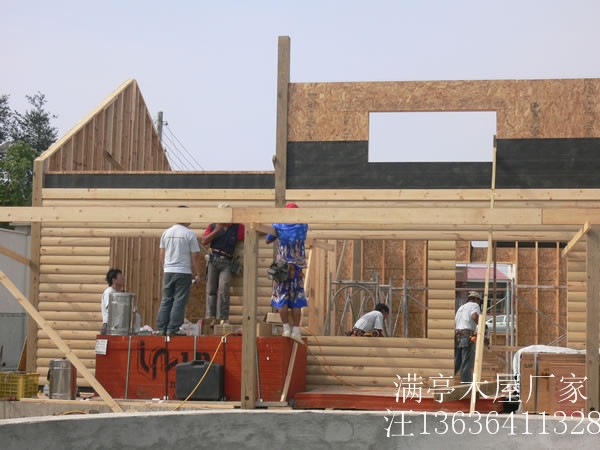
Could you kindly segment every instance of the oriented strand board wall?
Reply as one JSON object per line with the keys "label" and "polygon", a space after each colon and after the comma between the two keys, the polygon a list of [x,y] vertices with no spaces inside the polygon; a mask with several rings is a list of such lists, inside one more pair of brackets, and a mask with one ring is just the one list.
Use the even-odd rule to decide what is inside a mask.
{"label": "oriented strand board wall", "polygon": [[510,80],[454,81],[376,82],[341,83],[293,83],[289,85],[288,141],[342,141],[369,140],[369,112],[436,111],[497,111],[497,138],[594,137],[600,136],[600,125],[597,120],[600,115],[600,79],[571,79],[567,80]]}

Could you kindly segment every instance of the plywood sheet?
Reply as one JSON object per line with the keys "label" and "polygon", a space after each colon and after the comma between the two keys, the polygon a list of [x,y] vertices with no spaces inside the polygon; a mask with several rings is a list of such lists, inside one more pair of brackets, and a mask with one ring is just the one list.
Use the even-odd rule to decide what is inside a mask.
{"label": "plywood sheet", "polygon": [[573,79],[568,80],[503,80],[455,81],[375,82],[341,83],[293,83],[289,85],[288,138],[291,141],[338,141],[369,140],[369,112],[436,111],[497,111],[497,138],[567,137],[600,137],[600,129],[596,118],[600,116],[600,101],[598,96],[600,79]]}

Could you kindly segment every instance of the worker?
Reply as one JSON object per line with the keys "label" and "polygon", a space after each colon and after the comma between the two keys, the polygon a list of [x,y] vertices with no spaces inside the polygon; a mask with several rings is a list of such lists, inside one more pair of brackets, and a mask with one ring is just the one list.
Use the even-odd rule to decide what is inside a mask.
{"label": "worker", "polygon": [[473,339],[476,335],[479,316],[481,309],[482,297],[477,291],[470,291],[467,295],[467,302],[458,309],[455,315],[455,376],[461,371],[461,383],[471,383],[473,378],[473,371],[475,356],[475,339]]}
{"label": "worker", "polygon": [[389,308],[385,303],[380,303],[375,306],[375,309],[365,314],[355,322],[353,329],[348,335],[355,336],[361,336],[384,337],[383,327],[384,329],[384,322],[387,318],[389,314]]}

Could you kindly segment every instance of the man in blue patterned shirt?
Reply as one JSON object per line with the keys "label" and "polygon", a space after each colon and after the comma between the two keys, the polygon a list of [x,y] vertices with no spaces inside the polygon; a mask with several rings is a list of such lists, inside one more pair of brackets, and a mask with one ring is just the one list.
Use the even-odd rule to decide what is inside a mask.
{"label": "man in blue patterned shirt", "polygon": [[[276,232],[276,235],[267,234],[266,242],[271,243],[278,239],[278,247],[277,260],[287,263],[289,268],[289,275],[286,281],[274,281],[271,303],[273,307],[278,308],[283,325],[283,337],[289,337],[303,344],[300,332],[300,325],[302,314],[301,308],[308,306],[304,288],[304,270],[306,266],[305,244],[308,228],[308,224],[286,224],[276,223],[272,225]],[[288,322],[288,309],[292,309],[293,329]],[[295,203],[288,203],[285,208],[299,208]]]}

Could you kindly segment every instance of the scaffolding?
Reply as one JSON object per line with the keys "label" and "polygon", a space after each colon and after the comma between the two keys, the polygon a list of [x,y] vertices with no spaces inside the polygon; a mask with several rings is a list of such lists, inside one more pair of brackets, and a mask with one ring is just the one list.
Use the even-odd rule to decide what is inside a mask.
{"label": "scaffolding", "polygon": [[427,311],[428,307],[410,294],[410,290],[424,290],[428,288],[410,287],[408,280],[404,280],[403,287],[393,287],[391,278],[387,284],[381,284],[378,272],[372,272],[370,281],[343,280],[331,281],[329,291],[330,295],[328,312],[323,329],[326,335],[344,335],[362,315],[371,310],[379,303],[384,303],[391,309],[385,325],[384,335],[393,337],[397,336],[398,323],[402,320],[402,337],[408,337],[409,311],[410,302]]}

